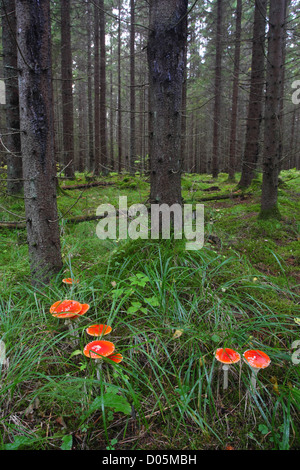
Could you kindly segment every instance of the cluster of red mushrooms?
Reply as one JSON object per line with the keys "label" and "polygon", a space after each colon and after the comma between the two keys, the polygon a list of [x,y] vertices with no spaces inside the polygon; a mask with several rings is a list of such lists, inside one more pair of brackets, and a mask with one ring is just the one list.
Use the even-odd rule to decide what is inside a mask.
{"label": "cluster of red mushrooms", "polygon": [[[71,334],[74,336],[73,322],[78,318],[86,313],[90,308],[89,304],[82,304],[77,301],[71,300],[59,300],[52,305],[49,312],[55,317],[61,318],[65,319],[69,327]],[[85,356],[95,359],[97,364],[101,366],[101,359],[104,357],[116,363],[120,363],[124,358],[121,354],[115,352],[115,346],[112,342],[98,339],[87,344],[84,348],[83,352]],[[271,361],[268,355],[262,351],[258,350],[247,350],[243,355],[244,360],[248,364],[252,371],[251,382],[254,392],[256,388],[257,375],[260,370],[266,368],[270,365]],[[232,349],[228,348],[219,348],[215,354],[215,358],[223,364],[224,377],[223,388],[225,391],[228,387],[228,371],[230,365],[238,363],[241,358],[240,354]],[[104,324],[91,325],[86,329],[86,333],[90,336],[100,338],[110,333],[113,329],[109,326]],[[70,278],[63,279],[63,283],[71,285],[79,283],[78,281]],[[96,371],[98,376],[99,370]]]}
{"label": "cluster of red mushrooms", "polygon": [[[253,390],[254,392],[256,389],[256,382],[258,373],[261,369],[265,369],[270,365],[271,361],[268,355],[262,351],[258,350],[248,350],[244,352],[243,357],[246,363],[248,364],[252,371],[251,382]],[[235,364],[239,362],[241,358],[240,354],[232,349],[228,348],[223,349],[221,348],[216,351],[215,356],[217,360],[223,364],[224,377],[223,388],[225,391],[228,387],[228,372],[230,364]]]}
{"label": "cluster of red mushrooms", "polygon": [[[83,351],[84,355],[90,358],[95,359],[97,364],[100,364],[103,357],[104,357],[116,363],[120,363],[123,359],[123,356],[119,353],[115,353],[115,346],[112,342],[99,339],[108,334],[113,330],[109,325],[101,324],[95,324],[97,325],[92,325],[85,329],[88,335],[97,339],[89,343],[85,346]],[[77,336],[77,332],[74,331],[74,322],[88,311],[91,305],[87,304],[81,304],[80,302],[73,300],[59,300],[50,307],[50,313],[55,317],[65,319],[72,336]],[[63,279],[63,283],[71,285],[79,283],[78,281],[70,278]]]}

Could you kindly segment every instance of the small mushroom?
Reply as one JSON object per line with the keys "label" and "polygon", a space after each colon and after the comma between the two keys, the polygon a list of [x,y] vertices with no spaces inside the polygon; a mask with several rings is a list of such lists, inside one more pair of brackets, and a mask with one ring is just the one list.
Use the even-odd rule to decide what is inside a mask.
{"label": "small mushroom", "polygon": [[112,329],[110,326],[102,324],[98,324],[96,325],[92,325],[86,329],[86,333],[91,336],[99,337],[102,336],[109,334],[112,330]]}
{"label": "small mushroom", "polygon": [[58,318],[72,318],[82,310],[82,304],[76,301],[72,300],[60,300],[56,302],[50,307],[50,313],[54,316]]}
{"label": "small mushroom", "polygon": [[116,363],[119,363],[123,361],[123,356],[119,353],[114,353],[111,355],[106,357]]}
{"label": "small mushroom", "polygon": [[72,278],[66,278],[61,281],[65,284],[71,285],[80,283],[79,282],[79,280],[76,280]]}
{"label": "small mushroom", "polygon": [[100,379],[100,375],[102,364],[102,359],[103,357],[107,357],[112,355],[115,349],[115,347],[113,343],[108,341],[102,340],[98,340],[91,342],[86,345],[83,351],[84,355],[91,358],[96,360],[97,368],[97,379],[99,380]]}
{"label": "small mushroom", "polygon": [[225,391],[228,387],[228,372],[230,364],[238,363],[240,360],[240,354],[233,350],[228,348],[222,349],[224,348],[220,348],[216,351],[215,355],[216,359],[223,364],[222,368],[224,372],[224,377],[223,388]]}
{"label": "small mushroom", "polygon": [[256,384],[258,372],[262,369],[266,368],[270,365],[271,361],[268,355],[265,353],[259,350],[247,350],[243,355],[244,358],[247,363],[251,369],[252,371],[251,382],[252,388],[255,393],[256,390]]}
{"label": "small mushroom", "polygon": [[90,306],[89,304],[82,304],[82,308],[79,313],[73,316],[68,318],[65,323],[68,325],[71,336],[75,337],[74,344],[77,345],[79,344],[79,336],[78,332],[74,327],[74,323],[83,315],[89,310]]}
{"label": "small mushroom", "polygon": [[[78,334],[74,330],[72,322],[72,319],[76,318],[86,312],[89,308],[88,304],[82,304],[76,301],[72,300],[61,300],[54,303],[50,308],[50,312],[54,317],[61,318],[65,318],[65,323],[68,327],[71,336],[76,336],[78,342]],[[86,305],[88,307],[85,311]]]}

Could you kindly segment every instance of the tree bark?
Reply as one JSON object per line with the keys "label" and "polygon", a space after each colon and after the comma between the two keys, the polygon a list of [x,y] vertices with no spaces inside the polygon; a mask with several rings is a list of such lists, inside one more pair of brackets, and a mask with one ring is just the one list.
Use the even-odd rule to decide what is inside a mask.
{"label": "tree bark", "polygon": [[89,171],[93,172],[95,164],[94,151],[94,140],[93,125],[94,127],[93,118],[92,93],[92,61],[91,44],[92,40],[91,25],[91,6],[88,0],[87,7],[88,11],[87,20],[87,42],[88,40],[87,49],[87,70],[88,78],[87,76],[88,84],[87,82],[88,90],[88,123],[89,145],[88,160],[86,166]]}
{"label": "tree bark", "polygon": [[263,91],[265,80],[264,65],[265,67],[265,36],[267,5],[267,0],[256,0],[255,5],[252,54],[251,76],[251,80],[249,101],[247,122],[246,137],[244,155],[242,166],[242,172],[239,187],[246,188],[250,186],[256,169],[260,148],[260,136],[263,108]]}
{"label": "tree bark", "polygon": [[242,4],[242,0],[237,0],[236,17],[235,49],[234,68],[233,92],[232,101],[232,115],[231,126],[230,143],[229,166],[229,180],[233,181],[235,177],[236,165],[236,151],[237,129],[238,95],[239,97],[239,79],[240,59],[241,37]]}
{"label": "tree bark", "polygon": [[101,168],[100,170],[103,175],[107,175],[109,172],[108,164],[107,147],[107,143],[106,104],[106,57],[105,34],[105,21],[104,0],[99,0],[99,16],[100,38],[100,143],[101,141],[100,150],[100,154]]}
{"label": "tree bark", "polygon": [[15,0],[2,0],[2,36],[3,58],[3,64],[5,84],[5,97],[6,103],[5,107],[6,119],[7,136],[5,140],[5,144],[9,151],[6,158],[7,164],[7,193],[11,195],[17,194],[21,192],[23,188],[23,180],[21,147],[20,128],[19,105],[18,77],[17,68],[17,53],[16,30]]}
{"label": "tree bark", "polygon": [[151,116],[150,133],[151,177],[150,179],[151,189],[150,199],[152,203],[156,203],[172,205],[175,203],[182,204],[181,187],[181,172],[182,168],[180,152],[181,134],[182,87],[184,78],[185,64],[185,48],[187,37],[187,0],[150,0],[150,30],[147,51],[148,55],[149,75],[150,112]]}
{"label": "tree bark", "polygon": [[214,116],[213,143],[212,168],[212,172],[213,178],[217,178],[219,173],[219,133],[220,123],[221,101],[221,84],[222,62],[222,47],[221,43],[222,35],[222,18],[223,0],[217,0],[217,22],[216,45],[216,53],[215,76],[215,93]]}
{"label": "tree bark", "polygon": [[136,131],[135,108],[135,45],[135,0],[130,0],[130,23],[131,21],[130,30],[130,145],[129,168],[130,174],[134,174],[135,170],[136,150]]}
{"label": "tree bark", "polygon": [[264,153],[263,170],[263,178],[261,208],[260,218],[276,218],[280,217],[279,211],[277,206],[278,192],[278,179],[280,168],[281,144],[282,137],[280,126],[281,102],[283,71],[283,58],[285,31],[285,0],[270,0],[268,46],[266,88],[265,121]]}
{"label": "tree bark", "polygon": [[74,166],[74,118],[73,114],[72,67],[71,36],[70,13],[70,0],[61,0],[61,71],[62,87],[63,133],[64,163],[66,167],[64,172],[66,177],[70,178],[74,178],[75,173]]}
{"label": "tree bark", "polygon": [[39,286],[50,281],[51,277],[61,269],[62,265],[56,198],[56,173],[54,156],[52,75],[51,70],[51,40],[50,17],[50,0],[16,0],[18,52],[19,87],[21,136],[23,160],[25,209],[27,230],[27,236],[31,266],[32,283]]}
{"label": "tree bark", "polygon": [[118,23],[118,172],[121,173],[122,169],[122,126],[121,93],[121,39],[121,0],[119,0],[118,12],[119,16]]}
{"label": "tree bark", "polygon": [[95,146],[94,151],[95,163],[94,170],[96,175],[100,175],[99,174],[101,170],[100,163],[100,98],[100,71],[99,48],[99,0],[95,0],[94,5],[94,144]]}

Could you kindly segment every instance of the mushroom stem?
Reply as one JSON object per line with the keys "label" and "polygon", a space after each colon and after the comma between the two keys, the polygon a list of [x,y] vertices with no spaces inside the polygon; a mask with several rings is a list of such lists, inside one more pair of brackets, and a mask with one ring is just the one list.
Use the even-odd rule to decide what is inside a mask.
{"label": "mushroom stem", "polygon": [[97,380],[100,380],[100,378],[102,370],[102,363],[103,363],[102,359],[96,359],[96,368]]}
{"label": "mushroom stem", "polygon": [[65,322],[65,325],[67,325],[69,330],[70,336],[72,337],[72,341],[75,347],[76,346],[79,344],[79,336],[78,331],[74,329],[74,325],[71,319],[67,319]]}
{"label": "mushroom stem", "polygon": [[224,364],[222,367],[224,374],[223,388],[224,390],[228,389],[228,375],[229,365]]}
{"label": "mushroom stem", "polygon": [[252,372],[251,379],[251,386],[253,391],[256,392],[256,387],[257,377],[259,370],[259,369],[251,367]]}

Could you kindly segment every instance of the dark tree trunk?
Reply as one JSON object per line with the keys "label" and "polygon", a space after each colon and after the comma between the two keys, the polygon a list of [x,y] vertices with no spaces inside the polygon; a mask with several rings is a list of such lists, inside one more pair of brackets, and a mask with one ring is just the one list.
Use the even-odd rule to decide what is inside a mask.
{"label": "dark tree trunk", "polygon": [[87,42],[88,40],[87,49],[87,70],[88,78],[87,76],[88,84],[87,82],[88,90],[88,123],[89,143],[89,147],[88,160],[86,166],[89,171],[93,172],[95,164],[94,153],[94,142],[93,125],[94,127],[93,118],[92,93],[92,63],[91,44],[92,40],[91,25],[91,7],[90,3],[87,3],[88,12],[87,19],[88,23],[87,26]]}
{"label": "dark tree trunk", "polygon": [[74,178],[74,119],[73,114],[72,69],[71,35],[70,12],[70,0],[61,0],[61,67],[62,89],[63,128],[63,139],[64,159],[64,163],[66,167],[64,172],[66,177]]}
{"label": "dark tree trunk", "polygon": [[99,49],[99,0],[95,0],[94,5],[94,141],[95,147],[94,151],[95,163],[95,174],[98,176],[101,170],[100,163],[100,72]]}
{"label": "dark tree trunk", "polygon": [[3,56],[3,64],[5,84],[5,96],[6,104],[5,108],[6,114],[6,126],[8,135],[5,141],[5,144],[9,151],[7,155],[7,192],[11,195],[16,194],[21,192],[23,188],[22,174],[22,163],[21,148],[20,129],[19,106],[18,76],[17,71],[17,54],[16,29],[15,0],[2,0],[2,34]]}
{"label": "dark tree trunk", "polygon": [[212,168],[212,172],[213,178],[217,178],[219,173],[219,141],[220,123],[221,101],[221,84],[222,62],[222,46],[221,42],[222,38],[222,16],[223,0],[217,0],[217,22],[216,45],[216,53],[215,76],[215,91],[214,118],[213,141]]}
{"label": "dark tree trunk", "polygon": [[32,284],[48,283],[53,275],[59,271],[62,267],[56,197],[56,174],[54,154],[53,121],[53,104],[51,63],[50,0],[16,0],[18,53],[19,86],[20,108],[21,138],[23,161],[25,208],[27,224],[27,235],[31,265]]}
{"label": "dark tree trunk", "polygon": [[254,176],[258,160],[260,147],[259,143],[263,109],[263,89],[265,81],[265,75],[264,71],[265,63],[265,36],[267,5],[267,0],[255,0],[255,7],[253,37],[252,61],[251,70],[251,81],[247,123],[245,148],[243,161],[241,179],[238,185],[243,188],[249,187]]}
{"label": "dark tree trunk", "polygon": [[104,4],[104,0],[99,0],[99,15],[100,37],[100,140],[101,144],[100,149],[101,172],[105,175],[107,175],[109,171],[108,166],[107,145],[107,141],[106,106],[106,58],[105,35],[105,19]]}
{"label": "dark tree trunk", "polygon": [[186,117],[187,111],[187,71],[186,67],[187,59],[187,45],[186,43],[184,59],[185,61],[185,69],[183,85],[182,90],[182,99],[181,122],[181,158],[183,170],[187,172],[188,170],[188,162],[186,156],[186,145],[187,141],[186,137],[187,121],[187,115]]}
{"label": "dark tree trunk", "polygon": [[111,171],[114,171],[114,165],[115,167],[114,160],[114,125],[113,120],[114,122],[113,98],[113,93],[114,89],[113,84],[113,64],[114,60],[113,53],[112,44],[111,42],[110,57],[110,125],[109,129],[110,149],[110,167]]}
{"label": "dark tree trunk", "polygon": [[278,190],[278,179],[280,168],[281,142],[282,137],[280,126],[281,102],[283,71],[283,58],[285,31],[285,0],[270,0],[268,46],[266,88],[265,123],[264,149],[263,178],[261,208],[260,218],[267,218],[272,217],[279,218],[279,211],[277,206]]}
{"label": "dark tree trunk", "polygon": [[130,0],[130,13],[131,17],[130,36],[130,147],[129,170],[132,175],[135,171],[136,149],[136,132],[135,109],[135,0]]}
{"label": "dark tree trunk", "polygon": [[233,90],[232,103],[232,115],[231,126],[230,143],[229,166],[229,180],[234,180],[236,168],[236,151],[237,129],[238,96],[239,94],[239,79],[240,59],[241,37],[242,4],[242,0],[237,0],[236,17],[235,49],[234,68]]}
{"label": "dark tree trunk", "polygon": [[182,87],[184,78],[185,66],[185,49],[187,37],[187,0],[151,0],[150,5],[150,29],[147,52],[148,52],[150,102],[150,112],[152,116],[150,140],[151,138],[151,193],[150,198],[152,203],[169,204],[182,203],[181,188],[181,172],[182,168],[180,152],[181,132]]}
{"label": "dark tree trunk", "polygon": [[122,126],[121,93],[121,0],[119,0],[118,12],[119,16],[118,25],[118,172],[121,173],[122,167]]}

